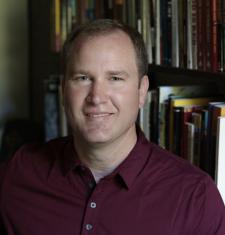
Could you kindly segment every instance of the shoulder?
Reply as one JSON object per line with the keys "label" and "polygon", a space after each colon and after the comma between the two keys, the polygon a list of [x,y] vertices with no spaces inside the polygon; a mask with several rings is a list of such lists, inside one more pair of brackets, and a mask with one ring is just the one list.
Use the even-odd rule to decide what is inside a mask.
{"label": "shoulder", "polygon": [[187,180],[196,181],[196,182],[210,178],[207,173],[202,170],[199,168],[191,164],[186,160],[156,145],[151,143],[152,147],[152,149],[150,159],[151,167],[156,168],[159,174],[170,176],[170,178],[179,178],[179,180],[183,179]]}
{"label": "shoulder", "polygon": [[0,183],[3,182],[4,178],[9,177],[17,177],[33,175],[34,173],[47,174],[47,172],[55,160],[60,157],[63,153],[66,146],[71,141],[72,137],[65,137],[61,138],[55,139],[45,143],[37,143],[27,144],[23,146],[18,150],[10,161],[0,166]]}
{"label": "shoulder", "polygon": [[185,221],[189,222],[195,232],[194,234],[225,234],[225,209],[224,204],[217,188],[214,182],[208,174],[197,167],[193,166],[187,161],[153,144],[152,147],[152,151],[149,163],[150,172],[156,172],[154,174],[157,189],[164,191],[165,195],[169,195],[165,199],[168,203],[173,202],[177,212],[173,216],[174,226],[181,218],[184,214],[186,217]]}

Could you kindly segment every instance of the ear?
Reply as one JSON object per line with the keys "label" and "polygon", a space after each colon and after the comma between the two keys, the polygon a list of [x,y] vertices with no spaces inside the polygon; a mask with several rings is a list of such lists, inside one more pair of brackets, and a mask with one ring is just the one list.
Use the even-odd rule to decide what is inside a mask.
{"label": "ear", "polygon": [[139,92],[139,108],[143,107],[143,106],[145,102],[146,97],[148,92],[149,86],[149,79],[147,75],[146,75],[142,77],[140,81]]}

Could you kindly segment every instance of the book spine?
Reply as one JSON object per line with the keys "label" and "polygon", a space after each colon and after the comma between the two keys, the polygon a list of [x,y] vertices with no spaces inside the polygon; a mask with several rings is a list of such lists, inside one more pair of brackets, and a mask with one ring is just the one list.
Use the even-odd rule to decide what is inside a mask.
{"label": "book spine", "polygon": [[192,108],[190,107],[184,107],[182,117],[182,126],[181,130],[182,128],[181,141],[181,157],[185,158],[183,159],[188,159],[187,152],[187,135],[186,122],[190,122],[191,120]]}
{"label": "book spine", "polygon": [[193,69],[197,69],[198,68],[197,59],[197,48],[198,50],[197,45],[197,0],[192,0],[192,67]]}
{"label": "book spine", "polygon": [[218,23],[217,19],[218,11],[218,6],[217,1],[219,0],[212,0],[212,54],[211,60],[212,66],[212,71],[214,72],[218,72],[219,70],[218,52]]}
{"label": "book spine", "polygon": [[221,11],[222,13],[221,12],[222,16],[222,24],[221,28],[222,32],[222,36],[221,39],[223,46],[222,56],[223,58],[221,66],[223,71],[225,71],[225,1],[222,1]]}
{"label": "book spine", "polygon": [[68,20],[67,15],[67,0],[62,0],[61,15],[61,40],[62,44],[64,43],[67,37],[68,31],[67,18]]}
{"label": "book spine", "polygon": [[155,64],[160,65],[161,63],[161,32],[160,15],[161,17],[160,12],[160,1],[156,1],[155,4],[155,14],[156,12],[155,19]]}
{"label": "book spine", "polygon": [[124,0],[114,0],[113,9],[113,18],[122,22],[123,22],[123,14]]}
{"label": "book spine", "polygon": [[61,39],[61,10],[60,12],[61,5],[61,1],[59,0],[55,0],[53,1],[52,10],[52,14],[53,22],[52,28],[55,28],[53,29],[52,38],[52,47],[53,51],[58,52],[61,50],[61,44],[62,46]]}
{"label": "book spine", "polygon": [[218,40],[218,71],[221,72],[223,71],[223,62],[224,64],[223,59],[223,37],[222,20],[222,1],[224,0],[217,0],[217,20],[218,24],[217,22],[218,28],[218,38],[217,36]]}
{"label": "book spine", "polygon": [[74,27],[77,22],[77,0],[70,0],[71,2],[71,8],[72,14],[71,12],[72,16],[72,27]]}
{"label": "book spine", "polygon": [[183,0],[179,0],[178,3],[178,23],[179,41],[179,67],[183,67],[182,68],[186,67],[186,39],[185,41],[186,33],[186,14],[184,10],[186,9],[185,1]]}
{"label": "book spine", "polygon": [[47,141],[54,138],[59,137],[59,111],[58,109],[59,105],[58,101],[59,103],[58,97],[59,99],[58,90],[58,82],[56,79],[50,78],[49,80],[45,81],[45,89],[44,104],[45,112],[44,110],[45,130],[45,140]]}
{"label": "book spine", "polygon": [[207,171],[207,162],[208,150],[207,137],[209,134],[208,125],[208,121],[209,111],[205,109],[203,109],[202,112],[202,125],[201,130],[202,128],[201,135],[201,149],[200,164],[200,168],[204,170],[205,171]]}
{"label": "book spine", "polygon": [[201,113],[197,113],[193,112],[192,115],[192,121],[194,125],[194,163],[196,166],[200,166],[200,157],[201,141],[201,128],[202,118]]}
{"label": "book spine", "polygon": [[172,0],[172,66],[175,67],[179,67],[179,36],[178,17],[178,0]]}
{"label": "book spine", "polygon": [[[212,23],[211,10],[211,0],[207,0],[205,3],[205,12],[206,17],[204,17],[205,21],[205,46],[206,44],[205,51],[205,67],[206,71],[212,71],[211,54],[211,48],[212,44],[211,39],[212,39],[211,37],[212,31],[211,33],[212,26],[211,28]],[[204,24],[204,21],[203,22]]]}
{"label": "book spine", "polygon": [[193,69],[193,63],[192,46],[193,48],[192,43],[192,0],[186,0],[188,1],[187,4],[187,68],[189,69]]}
{"label": "book spine", "polygon": [[171,49],[172,45],[171,18],[172,17],[171,12],[171,0],[167,1],[168,0],[162,0],[161,3],[161,11],[160,15],[161,21],[161,50],[162,64],[165,65],[171,65]]}
{"label": "book spine", "polygon": [[198,0],[197,3],[197,64],[199,70],[204,70],[204,61],[203,63],[204,57],[204,41],[203,43],[204,37],[204,33],[203,16],[203,0]]}
{"label": "book spine", "polygon": [[225,186],[224,188],[225,182],[225,144],[224,146],[225,140],[225,117],[219,117],[218,120],[217,131],[216,150],[216,158],[215,175],[215,179],[216,183],[221,195],[224,202],[225,204]]}
{"label": "book spine", "polygon": [[149,12],[151,12],[150,5],[148,0],[143,0],[141,1],[140,10],[140,19],[139,23],[141,23],[141,32],[147,49],[148,55],[148,61],[150,64],[153,63],[152,45],[152,33],[150,29],[151,29],[151,18]]}
{"label": "book spine", "polygon": [[136,7],[135,0],[128,0],[130,1],[126,1],[127,5],[127,19],[128,23],[131,27],[135,28],[137,27],[136,23],[137,19],[136,12]]}
{"label": "book spine", "polygon": [[181,142],[182,120],[182,107],[175,107],[173,110],[173,118],[174,116],[173,122],[174,122],[173,126],[174,130],[173,145],[173,153],[174,153],[179,156],[181,155]]}
{"label": "book spine", "polygon": [[187,136],[187,160],[191,163],[193,164],[194,162],[194,124],[189,122],[186,122],[186,126],[187,132],[186,130]]}

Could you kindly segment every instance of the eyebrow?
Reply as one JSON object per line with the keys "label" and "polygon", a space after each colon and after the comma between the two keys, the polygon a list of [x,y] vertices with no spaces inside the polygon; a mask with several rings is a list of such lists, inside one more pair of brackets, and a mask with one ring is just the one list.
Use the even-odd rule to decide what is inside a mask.
{"label": "eyebrow", "polygon": [[[106,72],[107,74],[107,75],[111,76],[115,75],[119,75],[129,77],[129,75],[126,71],[122,70],[111,70]],[[89,71],[85,70],[74,70],[76,71],[71,71],[71,74],[84,74],[90,76],[91,74]]]}
{"label": "eyebrow", "polygon": [[108,71],[107,74],[110,75],[123,75],[127,77],[129,77],[129,75],[126,71],[122,70],[110,70],[112,71]]}

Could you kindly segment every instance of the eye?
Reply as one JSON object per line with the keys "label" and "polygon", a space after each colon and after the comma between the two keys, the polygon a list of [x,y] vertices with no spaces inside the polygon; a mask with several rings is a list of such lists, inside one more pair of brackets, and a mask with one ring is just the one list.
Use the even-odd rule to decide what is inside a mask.
{"label": "eye", "polygon": [[70,79],[77,82],[81,82],[90,81],[90,77],[89,77],[85,75],[75,75]]}
{"label": "eye", "polygon": [[74,79],[80,81],[86,81],[91,79],[87,76],[85,75],[81,75],[83,76],[78,76]]}
{"label": "eye", "polygon": [[121,77],[115,76],[113,76],[109,79],[112,81],[122,81],[125,80]]}

